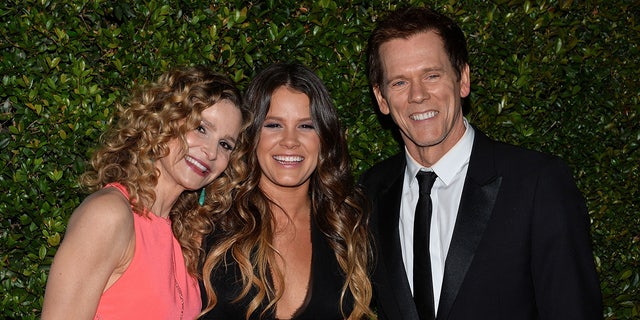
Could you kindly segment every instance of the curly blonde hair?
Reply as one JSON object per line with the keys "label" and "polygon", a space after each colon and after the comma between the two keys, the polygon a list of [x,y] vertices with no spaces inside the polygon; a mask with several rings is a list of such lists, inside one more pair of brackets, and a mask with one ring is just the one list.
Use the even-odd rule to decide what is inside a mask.
{"label": "curly blonde hair", "polygon": [[[145,209],[155,202],[154,188],[158,183],[159,172],[154,165],[154,161],[169,154],[168,142],[176,137],[182,141],[181,153],[187,152],[185,134],[200,124],[202,111],[223,100],[230,101],[242,111],[244,126],[250,120],[242,105],[241,94],[230,79],[203,66],[192,67],[177,68],[160,76],[157,81],[141,86],[134,90],[127,104],[118,106],[117,123],[101,137],[102,145],[93,155],[90,163],[92,168],[80,177],[81,184],[90,191],[95,191],[110,183],[117,182],[126,187],[130,196],[129,200],[135,213],[145,216],[149,214]],[[232,152],[227,169],[206,188],[207,198],[203,207],[197,205],[198,191],[186,191],[177,200],[170,213],[174,233],[182,248],[188,272],[194,276],[198,276],[198,267],[202,237],[212,230],[210,218],[211,214],[227,211],[231,203],[229,189],[235,185],[236,170],[243,171],[244,163]]]}
{"label": "curly blonde hair", "polygon": [[[254,288],[258,294],[251,299],[245,315],[247,319],[266,301],[267,309],[260,312],[262,317],[274,308],[280,296],[269,279],[282,279],[282,271],[275,268],[276,253],[273,243],[273,213],[270,208],[274,204],[258,187],[261,174],[256,152],[261,128],[270,105],[271,94],[280,86],[287,86],[305,94],[309,97],[312,120],[320,138],[321,144],[317,168],[311,177],[310,188],[312,218],[335,253],[336,258],[345,278],[340,297],[340,310],[347,319],[377,318],[369,307],[372,296],[372,288],[369,278],[369,264],[371,260],[371,250],[368,229],[368,212],[364,195],[355,185],[352,177],[346,141],[328,92],[321,80],[310,70],[299,64],[288,64],[280,63],[269,67],[257,75],[250,84],[246,94],[246,103],[255,116],[247,131],[247,136],[251,138],[238,146],[238,154],[247,158],[247,166],[253,169],[240,178],[245,181],[233,190],[235,201],[228,214],[214,216],[215,233],[221,235],[219,240],[215,242],[207,255],[203,268],[204,284],[208,299],[203,314],[213,309],[218,300],[210,280],[214,269],[224,267],[226,258],[232,257],[240,268],[243,286],[238,297],[233,297],[235,302],[241,300]],[[348,291],[353,298],[354,306],[348,316],[342,306]],[[270,271],[274,273],[274,277],[269,276]]]}

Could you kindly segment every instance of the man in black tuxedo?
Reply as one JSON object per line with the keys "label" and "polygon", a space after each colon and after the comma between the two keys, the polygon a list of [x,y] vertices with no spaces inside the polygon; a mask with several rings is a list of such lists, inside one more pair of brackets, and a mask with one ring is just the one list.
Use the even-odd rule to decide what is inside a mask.
{"label": "man in black tuxedo", "polygon": [[[369,79],[381,113],[390,116],[398,127],[404,144],[404,151],[374,166],[362,176],[360,181],[372,202],[371,227],[375,242],[376,264],[373,276],[375,308],[381,319],[462,319],[517,319],[602,319],[601,293],[592,255],[586,205],[565,163],[556,157],[494,141],[467,122],[463,115],[462,101],[470,92],[470,75],[465,37],[456,23],[442,14],[423,8],[409,8],[394,12],[380,22],[369,40]],[[419,171],[434,172],[433,186],[421,186],[416,176]],[[425,223],[413,223],[426,215]]]}

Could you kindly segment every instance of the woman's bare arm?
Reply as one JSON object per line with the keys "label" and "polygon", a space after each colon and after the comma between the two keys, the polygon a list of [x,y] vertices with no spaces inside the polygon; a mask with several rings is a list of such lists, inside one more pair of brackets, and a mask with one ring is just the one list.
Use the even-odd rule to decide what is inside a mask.
{"label": "woman's bare arm", "polygon": [[49,275],[44,300],[42,319],[93,319],[102,293],[123,273],[132,258],[135,245],[135,235],[133,219],[129,203],[119,191],[113,188],[106,188],[91,195],[75,210],[69,221],[64,239],[54,258]]}

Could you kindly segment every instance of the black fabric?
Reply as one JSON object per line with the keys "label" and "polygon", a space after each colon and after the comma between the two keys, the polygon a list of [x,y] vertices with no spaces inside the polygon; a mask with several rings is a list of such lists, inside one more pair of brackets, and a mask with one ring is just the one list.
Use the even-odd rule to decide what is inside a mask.
{"label": "black fabric", "polygon": [[[333,320],[344,319],[340,311],[340,300],[341,290],[345,277],[338,264],[334,253],[323,234],[312,221],[311,226],[313,252],[310,283],[305,301],[293,318],[298,320],[313,319]],[[242,289],[241,273],[239,267],[230,255],[227,258],[227,265],[221,266],[214,270],[210,279],[218,298],[218,303],[213,310],[204,315],[199,319],[244,320],[248,304],[255,296],[257,291],[253,287],[248,295],[239,301],[233,302]],[[275,314],[273,309],[266,311],[264,316],[260,318],[260,313],[265,310],[267,304],[263,302],[257,311],[253,313],[250,319],[260,319],[275,320]],[[344,313],[348,316],[353,308],[353,298],[347,289],[344,301]],[[209,248],[216,243],[216,237],[212,236],[206,240],[205,247]],[[201,283],[203,307],[207,305],[205,293]]]}
{"label": "black fabric", "polygon": [[[509,320],[569,319],[592,320],[602,319],[602,297],[590,245],[588,212],[583,199],[571,175],[571,170],[559,158],[501,143],[490,139],[475,127],[475,137],[450,246],[446,257],[441,294],[436,315],[437,320],[461,320],[476,319]],[[369,169],[359,180],[372,204],[370,227],[374,242],[375,258],[372,280],[374,287],[373,307],[381,320],[415,320],[419,318],[403,263],[398,227],[401,196],[406,164],[406,154],[401,152]]]}
{"label": "black fabric", "polygon": [[431,189],[437,177],[434,172],[419,171],[416,177],[419,184],[419,196],[415,211],[414,232],[414,241],[413,248],[414,254],[413,277],[413,284],[414,300],[421,320],[433,320],[435,316],[432,277],[431,273],[430,250],[430,226],[432,214],[432,202],[430,196]]}

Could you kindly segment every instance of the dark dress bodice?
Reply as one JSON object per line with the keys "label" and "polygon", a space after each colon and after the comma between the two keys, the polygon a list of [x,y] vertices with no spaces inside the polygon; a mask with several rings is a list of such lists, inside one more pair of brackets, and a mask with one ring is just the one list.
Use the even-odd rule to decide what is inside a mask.
{"label": "dark dress bodice", "polygon": [[[343,319],[339,304],[342,285],[344,284],[344,275],[339,266],[333,251],[322,233],[311,218],[312,256],[310,281],[306,297],[302,305],[296,312],[293,318],[297,320],[310,319],[320,319],[324,320]],[[257,293],[254,287],[244,298],[237,302],[232,302],[238,295],[242,288],[241,272],[237,264],[229,254],[226,266],[220,265],[212,272],[211,280],[218,299],[218,303],[213,310],[204,315],[199,319],[244,320],[248,304]],[[275,320],[274,310],[268,310],[261,319],[260,313],[267,307],[264,300],[262,306],[253,313],[250,319],[258,319]],[[348,289],[344,301],[344,313],[348,316],[353,308],[353,297]],[[216,241],[215,235],[206,238],[205,247],[210,248]],[[206,292],[202,286],[203,307],[206,306]]]}

